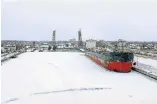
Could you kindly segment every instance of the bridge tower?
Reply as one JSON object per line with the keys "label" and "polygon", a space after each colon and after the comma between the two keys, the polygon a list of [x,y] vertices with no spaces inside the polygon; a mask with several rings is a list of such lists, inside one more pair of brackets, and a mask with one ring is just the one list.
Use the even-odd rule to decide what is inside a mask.
{"label": "bridge tower", "polygon": [[56,43],[56,30],[54,30],[52,36],[52,45],[55,45]]}
{"label": "bridge tower", "polygon": [[54,30],[52,36],[52,45],[54,52],[57,48],[56,43],[56,30]]}
{"label": "bridge tower", "polygon": [[81,29],[78,31],[78,48],[83,48],[82,36]]}

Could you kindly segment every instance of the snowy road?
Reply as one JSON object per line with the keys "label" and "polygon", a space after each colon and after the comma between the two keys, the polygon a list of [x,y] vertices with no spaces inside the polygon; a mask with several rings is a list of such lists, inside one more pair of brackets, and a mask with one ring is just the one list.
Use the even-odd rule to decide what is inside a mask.
{"label": "snowy road", "polygon": [[[157,104],[157,82],[146,77],[133,71],[129,73],[118,73],[109,71],[102,68],[94,63],[86,57],[83,53],[71,52],[29,52],[19,55],[17,59],[12,59],[2,64],[1,68],[2,74],[2,103],[11,100],[16,100],[9,103],[12,104],[53,104],[51,103],[60,104],[93,104],[136,104]],[[67,89],[79,89],[82,88],[104,88],[104,90],[75,91],[63,92]],[[43,93],[38,95],[32,95],[35,93]],[[58,91],[58,93],[52,93],[53,91]],[[51,92],[51,93],[47,94],[43,92]]]}

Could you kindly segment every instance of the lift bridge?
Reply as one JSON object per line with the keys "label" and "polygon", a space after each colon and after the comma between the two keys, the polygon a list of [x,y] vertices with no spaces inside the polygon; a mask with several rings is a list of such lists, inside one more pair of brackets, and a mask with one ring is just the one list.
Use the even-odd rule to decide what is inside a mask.
{"label": "lift bridge", "polygon": [[[64,50],[72,50],[73,51],[73,50],[80,50],[80,49],[83,49],[82,33],[81,33],[81,29],[78,31],[78,41],[75,42],[75,44],[76,46],[75,47],[68,47],[68,44],[67,44],[68,42],[65,42],[63,43],[65,47],[62,47],[62,45],[57,42],[56,42],[56,30],[54,30],[52,35],[52,42],[51,42],[51,45],[53,49],[52,49],[53,51],[64,51]],[[61,48],[62,47],[62,48]],[[63,49],[64,49],[64,50]]]}

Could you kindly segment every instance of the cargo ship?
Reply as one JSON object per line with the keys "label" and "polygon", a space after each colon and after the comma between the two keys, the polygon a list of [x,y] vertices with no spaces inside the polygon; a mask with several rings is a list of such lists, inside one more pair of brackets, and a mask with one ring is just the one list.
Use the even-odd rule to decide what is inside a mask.
{"label": "cargo ship", "polygon": [[86,50],[85,55],[91,59],[99,65],[105,68],[106,69],[113,71],[120,72],[124,72],[126,73],[131,71],[133,66],[134,65],[137,63],[133,63],[134,54],[132,52],[118,51],[111,51],[97,52]]}

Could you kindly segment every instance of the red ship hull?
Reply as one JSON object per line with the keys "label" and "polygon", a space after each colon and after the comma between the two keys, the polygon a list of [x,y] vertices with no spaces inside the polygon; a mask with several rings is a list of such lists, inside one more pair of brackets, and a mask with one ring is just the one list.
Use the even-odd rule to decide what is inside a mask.
{"label": "red ship hull", "polygon": [[94,61],[94,62],[103,67],[106,69],[113,71],[120,72],[126,72],[124,73],[129,72],[132,70],[132,62],[117,62],[106,60],[104,60],[100,58],[95,55],[91,54],[87,54],[85,55]]}

